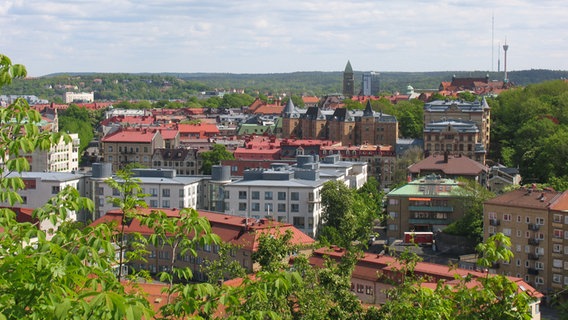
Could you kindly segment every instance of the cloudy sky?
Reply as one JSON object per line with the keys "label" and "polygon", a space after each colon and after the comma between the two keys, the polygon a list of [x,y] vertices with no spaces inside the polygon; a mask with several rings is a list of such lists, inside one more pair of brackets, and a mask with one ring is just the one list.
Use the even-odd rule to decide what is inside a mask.
{"label": "cloudy sky", "polygon": [[499,44],[509,43],[508,70],[545,69],[568,70],[568,3],[564,0],[351,0],[33,0],[1,0],[0,5],[0,53],[8,55],[14,63],[26,64],[29,75],[38,76],[56,72],[196,72],[269,73],[304,71],[342,71],[349,59],[355,71],[471,71],[475,70],[498,71]]}

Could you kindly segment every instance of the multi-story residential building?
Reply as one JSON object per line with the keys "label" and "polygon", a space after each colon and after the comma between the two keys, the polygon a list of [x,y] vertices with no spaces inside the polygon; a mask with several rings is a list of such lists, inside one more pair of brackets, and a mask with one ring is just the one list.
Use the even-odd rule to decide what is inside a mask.
{"label": "multi-story residential building", "polygon": [[[358,258],[351,275],[351,289],[362,303],[379,305],[385,303],[389,298],[387,291],[403,281],[405,276],[400,269],[396,267],[399,263],[395,257],[379,254],[366,253]],[[481,282],[476,279],[492,276],[486,273],[426,262],[417,262],[414,268],[414,275],[422,279],[421,286],[434,289],[442,283],[450,286],[458,284],[462,279],[471,278],[467,288],[477,288],[482,286]],[[532,320],[541,320],[540,304],[543,294],[519,278],[507,277],[518,286],[518,293],[525,292],[530,298],[529,305]],[[311,265],[318,267],[323,267],[328,259],[338,262],[347,251],[337,247],[316,249],[309,259]]]}
{"label": "multi-story residential building", "polygon": [[497,194],[502,193],[503,189],[508,186],[515,185],[520,185],[522,178],[519,172],[519,168],[508,168],[502,165],[495,165],[490,168],[489,173],[488,181],[487,185],[489,190]]}
{"label": "multi-story residential building", "polygon": [[[223,244],[230,244],[234,246],[230,253],[228,258],[239,263],[248,273],[257,269],[252,260],[252,254],[257,250],[260,237],[264,234],[268,234],[276,236],[285,234],[287,231],[292,232],[292,245],[297,245],[303,250],[308,250],[315,241],[292,226],[293,225],[262,219],[246,218],[198,210],[199,216],[206,218],[209,222],[213,233],[219,235]],[[197,247],[195,256],[188,252],[183,254],[176,252],[174,266],[179,268],[189,267],[193,273],[195,281],[207,281],[207,277],[203,266],[212,261],[219,259],[219,244],[205,244]],[[146,249],[151,253],[146,257],[147,261],[131,261],[128,266],[138,270],[147,270],[152,274],[170,269],[173,254],[172,247],[168,245],[155,247],[150,244]],[[124,232],[128,234],[135,232],[147,237],[154,234],[154,230],[146,226],[141,225],[139,219],[134,219],[125,227]],[[93,222],[93,226],[103,223],[115,223],[119,226],[123,215],[119,210],[111,210],[107,214]],[[180,217],[180,209],[164,209],[148,208],[138,210],[142,214],[148,214],[153,210],[161,210],[169,217]]]}
{"label": "multi-story residential building", "polygon": [[450,153],[445,151],[443,155],[432,155],[408,167],[408,172],[411,179],[414,180],[420,177],[435,174],[441,176],[439,177],[454,179],[461,177],[476,181],[483,186],[487,186],[489,168],[481,163],[466,157],[448,155]]}
{"label": "multi-story residential building", "polygon": [[93,102],[94,100],[94,92],[82,92],[78,93],[74,92],[66,92],[64,97],[65,103],[80,102]]}
{"label": "multi-story residential building", "polygon": [[225,213],[238,216],[267,217],[278,221],[290,223],[310,236],[315,236],[321,223],[321,190],[325,182],[331,180],[343,181],[347,185],[357,189],[366,181],[367,167],[366,163],[351,163],[351,167],[346,163],[338,161],[338,156],[327,157],[320,163],[315,156],[298,156],[297,163],[295,167],[280,163],[273,164],[270,170],[245,170],[243,178],[224,185]]}
{"label": "multi-story residential building", "polygon": [[442,154],[447,152],[457,156],[465,156],[484,164],[487,151],[480,139],[479,130],[476,124],[472,122],[449,120],[429,123],[424,125],[424,142],[425,152],[427,155],[434,154]]}
{"label": "multi-story residential building", "polygon": [[282,138],[317,139],[330,140],[340,142],[344,145],[359,145],[368,144],[395,145],[398,137],[398,123],[396,117],[378,112],[374,112],[369,99],[364,110],[349,110],[345,108],[338,108],[333,110],[323,109],[319,107],[312,107],[305,109],[295,108],[290,99],[282,114]]}
{"label": "multi-story residential building", "polygon": [[72,140],[68,143],[61,139],[58,144],[53,145],[47,150],[36,150],[35,152],[25,155],[30,165],[30,171],[43,172],[71,172],[79,170],[79,149],[80,141],[77,133],[68,134]]}
{"label": "multi-story residential building", "polygon": [[[20,173],[9,173],[6,178],[15,177],[19,177],[23,180],[25,188],[17,192],[22,198],[23,202],[13,207],[34,209],[39,208],[46,204],[50,199],[69,186],[78,190],[81,195],[83,192],[83,175],[78,173],[58,172],[24,172]],[[68,211],[67,219],[74,221],[83,220],[82,216],[83,212]],[[48,230],[56,227],[50,221],[46,220],[41,222],[40,227],[43,230]],[[4,202],[3,206],[7,206],[8,202]]]}
{"label": "multi-story residential building", "polygon": [[512,261],[497,265],[491,271],[522,278],[545,294],[549,294],[559,290],[568,283],[568,220],[567,216],[568,208],[568,192],[561,193],[551,189],[537,190],[535,186],[519,189],[502,194],[484,203],[484,239],[500,231],[511,238],[511,249],[514,254]]}
{"label": "multi-story residential building", "polygon": [[424,105],[424,144],[425,152],[431,154],[443,152],[447,150],[456,155],[462,154],[467,156],[474,155],[474,160],[485,163],[485,155],[489,149],[491,123],[490,122],[490,108],[485,99],[483,97],[481,101],[469,102],[460,101],[440,100],[429,102]]}
{"label": "multi-story residential building", "polygon": [[380,184],[382,188],[390,186],[394,179],[396,156],[393,146],[386,146],[365,144],[360,146],[322,146],[319,153],[322,158],[334,154],[339,155],[341,160],[346,161],[366,162],[368,165],[368,175],[374,177]]}
{"label": "multi-story residential building", "polygon": [[175,170],[177,175],[198,175],[202,163],[198,159],[198,149],[184,148],[179,148],[161,148],[155,149],[152,158],[152,168],[159,169],[157,168],[171,169]]}
{"label": "multi-story residential building", "polygon": [[[202,177],[177,176],[175,170],[171,169],[132,169],[133,176],[137,181],[138,185],[142,188],[142,193],[147,195],[144,199],[148,206],[154,208],[192,208],[196,209],[198,206],[198,190]],[[85,196],[93,200],[95,207],[92,219],[93,221],[104,215],[108,211],[116,208],[109,200],[114,197],[121,197],[120,191],[112,188],[105,182],[107,179],[112,178],[120,182],[122,178],[112,175],[109,162],[101,164],[94,164],[92,176],[87,179],[85,189]]]}
{"label": "multi-story residential building", "polygon": [[[154,151],[159,148],[165,148],[165,142],[160,130],[137,128],[132,129],[124,128],[105,136],[101,141],[101,152],[106,162],[111,163],[114,171],[120,169],[130,163],[138,163],[146,167],[152,167],[152,158]],[[171,146],[174,148],[178,146]]]}
{"label": "multi-story residential building", "polygon": [[389,216],[387,220],[387,236],[390,244],[397,239],[403,239],[404,232],[417,231],[429,231],[434,232],[442,230],[451,223],[463,217],[465,213],[464,205],[462,200],[455,192],[455,190],[461,188],[456,180],[442,178],[437,175],[429,175],[416,180],[412,181],[404,186],[393,190],[386,195],[387,199],[387,212]]}

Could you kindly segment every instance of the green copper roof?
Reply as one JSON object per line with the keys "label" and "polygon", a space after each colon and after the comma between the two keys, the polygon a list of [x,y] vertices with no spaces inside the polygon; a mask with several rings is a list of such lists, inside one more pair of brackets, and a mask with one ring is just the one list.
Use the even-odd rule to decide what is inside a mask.
{"label": "green copper roof", "polygon": [[348,73],[353,73],[353,70],[349,60],[348,60],[347,64],[345,68],[345,71],[343,72]]}

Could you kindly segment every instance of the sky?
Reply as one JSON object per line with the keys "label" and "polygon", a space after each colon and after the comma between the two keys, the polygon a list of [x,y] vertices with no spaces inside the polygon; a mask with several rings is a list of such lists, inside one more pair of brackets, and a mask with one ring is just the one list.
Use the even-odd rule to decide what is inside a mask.
{"label": "sky", "polygon": [[405,72],[444,71],[504,71],[503,43],[508,43],[507,71],[537,69],[568,70],[568,3],[564,0],[340,0],[28,0],[1,0],[0,5],[0,54],[6,55],[15,63],[25,64],[29,76],[39,76],[59,72],[93,72],[118,73],[163,72],[264,73],[286,73],[300,71],[343,71],[348,60],[355,71],[401,71]]}

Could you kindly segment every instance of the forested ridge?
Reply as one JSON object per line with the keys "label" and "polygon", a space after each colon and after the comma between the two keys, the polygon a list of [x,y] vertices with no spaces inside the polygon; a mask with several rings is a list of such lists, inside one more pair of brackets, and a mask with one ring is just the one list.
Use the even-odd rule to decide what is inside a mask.
{"label": "forested ridge", "polygon": [[[76,91],[95,92],[95,100],[137,100],[186,99],[203,91],[218,90],[242,89],[250,95],[267,94],[323,95],[342,92],[342,72],[314,72],[300,72],[265,74],[198,73],[138,73],[134,74],[116,73],[59,73],[35,78],[15,79],[12,84],[1,89],[0,94],[24,94],[33,95],[56,102],[60,100],[65,91]],[[437,89],[442,81],[451,81],[453,75],[460,77],[484,77],[488,74],[491,80],[503,80],[503,73],[480,71],[443,71],[438,72],[382,72],[380,77],[382,94],[390,95],[396,92],[405,93],[408,85],[412,85],[417,90],[428,90]],[[542,70],[508,71],[508,77],[515,85],[520,86],[568,77],[568,71]],[[360,91],[362,72],[355,71],[355,92]],[[65,85],[77,86],[76,90],[65,88]]]}

